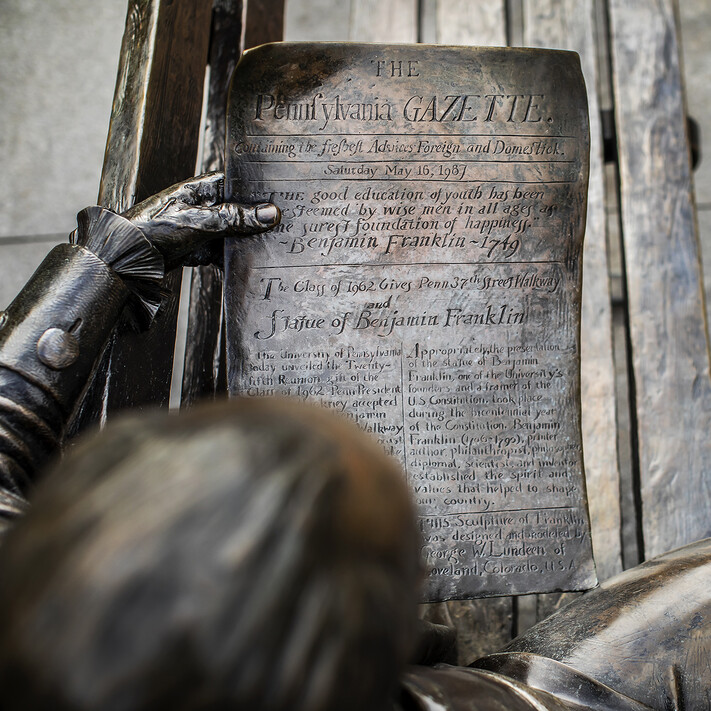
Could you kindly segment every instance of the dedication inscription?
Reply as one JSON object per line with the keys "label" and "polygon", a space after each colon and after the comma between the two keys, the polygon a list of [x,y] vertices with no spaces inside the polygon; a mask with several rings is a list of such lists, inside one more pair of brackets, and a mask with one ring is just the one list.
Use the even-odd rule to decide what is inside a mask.
{"label": "dedication inscription", "polygon": [[246,53],[236,70],[229,96],[226,184],[228,198],[250,203],[273,201],[283,210],[282,224],[268,236],[231,241],[226,250],[226,304],[229,380],[231,394],[282,394],[315,399],[357,421],[400,460],[420,509],[423,552],[428,568],[425,599],[433,600],[588,588],[595,583],[583,478],[579,402],[579,309],[588,163],[587,107],[577,54],[553,51],[394,45],[281,44],[263,46]]}

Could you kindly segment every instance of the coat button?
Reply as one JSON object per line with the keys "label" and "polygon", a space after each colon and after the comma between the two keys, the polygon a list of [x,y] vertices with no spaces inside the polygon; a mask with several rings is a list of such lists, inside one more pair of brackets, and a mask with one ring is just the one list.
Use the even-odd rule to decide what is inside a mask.
{"label": "coat button", "polygon": [[59,328],[54,327],[46,330],[40,338],[37,344],[37,353],[41,362],[47,366],[55,370],[60,370],[68,367],[76,361],[79,355],[79,344],[75,336]]}

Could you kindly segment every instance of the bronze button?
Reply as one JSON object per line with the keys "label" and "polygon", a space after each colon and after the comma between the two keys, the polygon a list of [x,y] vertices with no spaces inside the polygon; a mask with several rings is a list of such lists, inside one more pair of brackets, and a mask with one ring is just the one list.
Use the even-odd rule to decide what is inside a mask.
{"label": "bronze button", "polygon": [[75,336],[59,328],[54,327],[46,330],[40,338],[37,344],[37,353],[41,362],[47,366],[55,370],[60,370],[68,367],[76,361],[79,355],[79,344]]}

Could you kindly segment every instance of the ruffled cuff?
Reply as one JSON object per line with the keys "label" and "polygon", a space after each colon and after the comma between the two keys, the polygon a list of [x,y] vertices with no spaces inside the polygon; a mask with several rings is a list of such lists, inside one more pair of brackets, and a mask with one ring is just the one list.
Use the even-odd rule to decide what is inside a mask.
{"label": "ruffled cuff", "polygon": [[151,324],[159,308],[164,295],[161,288],[165,273],[165,265],[163,257],[138,227],[124,217],[98,206],[91,206],[80,211],[77,216],[77,229],[70,234],[70,243],[79,245],[89,250],[119,275],[132,295],[129,305],[129,314],[139,329],[146,329]]}

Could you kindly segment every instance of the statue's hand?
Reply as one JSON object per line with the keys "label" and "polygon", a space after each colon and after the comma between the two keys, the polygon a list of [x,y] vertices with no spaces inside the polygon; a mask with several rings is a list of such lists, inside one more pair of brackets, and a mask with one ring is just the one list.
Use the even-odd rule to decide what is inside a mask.
{"label": "statue's hand", "polygon": [[218,237],[241,235],[251,235],[265,231],[280,223],[280,211],[275,205],[268,203],[252,206],[224,203],[224,175],[218,171],[198,176],[172,186],[134,206],[122,215],[137,226],[160,252],[165,260],[167,270],[185,264],[206,263],[210,261],[210,252],[203,249],[210,242]]}

